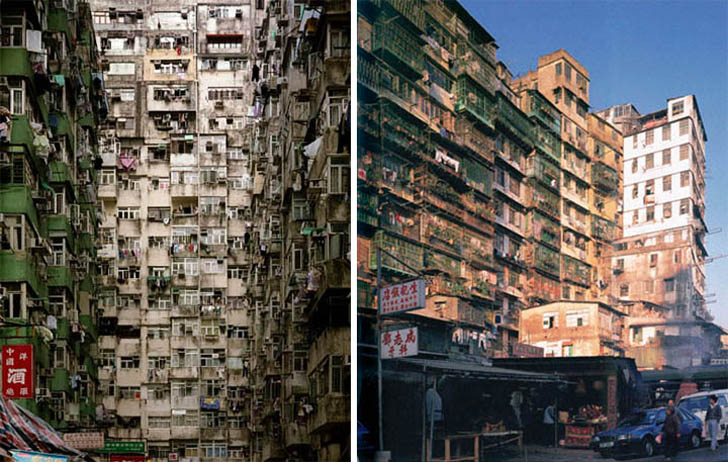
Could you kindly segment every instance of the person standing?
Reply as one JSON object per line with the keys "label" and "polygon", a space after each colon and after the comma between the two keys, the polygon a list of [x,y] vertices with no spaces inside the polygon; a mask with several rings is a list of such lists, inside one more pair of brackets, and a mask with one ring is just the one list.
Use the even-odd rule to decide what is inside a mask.
{"label": "person standing", "polygon": [[711,395],[709,398],[709,407],[706,413],[705,423],[711,443],[711,450],[716,451],[718,445],[717,440],[717,436],[719,427],[719,423],[722,418],[722,410],[720,406],[716,395]]}
{"label": "person standing", "polygon": [[549,405],[545,408],[543,418],[543,424],[544,440],[548,446],[553,442],[554,436],[555,431],[554,430],[556,423],[556,406],[554,401],[551,401]]}
{"label": "person standing", "polygon": [[666,416],[662,431],[664,435],[665,455],[665,460],[672,460],[672,457],[676,456],[679,448],[680,428],[680,421],[673,407],[666,407]]}

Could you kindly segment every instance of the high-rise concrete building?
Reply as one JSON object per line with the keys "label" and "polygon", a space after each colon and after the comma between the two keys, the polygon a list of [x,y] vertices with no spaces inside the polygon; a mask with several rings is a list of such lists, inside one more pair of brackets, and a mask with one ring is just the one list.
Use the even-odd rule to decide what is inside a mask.
{"label": "high-rise concrete building", "polygon": [[[689,95],[668,99],[666,108],[641,116],[632,105],[615,106],[602,112],[603,117],[619,123],[628,120],[628,131],[624,133],[624,157],[623,238],[616,242],[611,264],[615,275],[612,293],[625,307],[636,312],[630,323],[628,338],[639,367],[658,367],[666,364],[682,366],[700,363],[712,349],[703,340],[715,334],[711,316],[705,306],[705,266],[707,255],[705,239],[707,229],[705,221],[705,144],[707,139],[696,97]],[[658,344],[657,349],[642,347]]]}
{"label": "high-rise concrete building", "polygon": [[[0,5],[2,36],[0,40],[0,346],[29,345],[33,347],[33,382],[29,389],[17,391],[34,396],[16,401],[60,430],[71,431],[96,425],[96,398],[100,378],[95,363],[97,332],[97,286],[94,276],[97,268],[98,206],[96,193],[100,162],[97,143],[98,129],[107,112],[103,81],[99,67],[90,8],[87,2],[57,1],[3,1]],[[3,371],[6,376],[13,364],[8,357],[3,357]],[[10,399],[21,396],[5,393]]]}
{"label": "high-rise concrete building", "polygon": [[239,1],[97,1],[92,6],[111,105],[109,121],[100,141],[103,161],[99,194],[104,207],[101,292],[100,377],[108,439],[146,440],[148,456],[157,461],[175,457],[186,462],[201,460],[337,460],[348,445],[349,282],[348,277],[348,207],[349,149],[347,140],[349,2]]}

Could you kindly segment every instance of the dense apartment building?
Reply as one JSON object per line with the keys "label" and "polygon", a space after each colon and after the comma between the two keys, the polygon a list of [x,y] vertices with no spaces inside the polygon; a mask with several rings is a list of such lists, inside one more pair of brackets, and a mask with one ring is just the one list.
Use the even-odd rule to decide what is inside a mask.
{"label": "dense apartment building", "polygon": [[148,454],[154,461],[176,457],[182,460],[337,460],[348,446],[348,292],[348,151],[346,117],[348,106],[348,2],[287,1],[127,2],[96,0],[93,14],[111,103],[109,120],[100,140],[103,161],[99,193],[105,217],[101,226],[103,287],[98,296],[103,313],[100,330],[101,381],[108,439],[146,440]]}
{"label": "dense apartment building", "polygon": [[[29,392],[35,396],[16,401],[57,428],[67,431],[95,426],[99,377],[95,362],[97,337],[96,260],[98,207],[96,193],[100,162],[97,141],[98,129],[108,113],[88,2],[54,1],[3,1],[0,5],[0,168],[0,345],[33,345],[33,384]],[[3,358],[3,368],[13,366],[8,358]]]}
{"label": "dense apartment building", "polygon": [[615,242],[615,252],[611,259],[614,278],[611,293],[624,306],[636,312],[630,321],[629,341],[639,367],[682,366],[706,362],[712,349],[700,337],[716,339],[719,334],[705,305],[705,266],[707,255],[705,240],[707,229],[705,221],[705,144],[707,140],[696,97],[689,95],[667,99],[667,107],[642,116],[630,103],[603,110],[601,116],[624,126],[624,155],[623,237]]}
{"label": "dense apartment building", "polygon": [[[452,355],[508,356],[519,339],[520,314],[527,308],[561,300],[608,302],[611,279],[611,242],[618,236],[622,137],[615,127],[589,111],[589,72],[563,49],[539,59],[538,69],[514,80],[507,67],[495,58],[495,40],[456,2],[380,2],[362,2],[359,15],[359,61],[358,250],[359,318],[364,321],[359,332],[373,344],[372,325],[378,247],[398,257],[402,263],[383,255],[381,268],[383,283],[423,274],[428,282],[427,307],[407,314],[408,320],[425,327],[419,349]],[[619,324],[619,314],[609,314],[606,331]]]}

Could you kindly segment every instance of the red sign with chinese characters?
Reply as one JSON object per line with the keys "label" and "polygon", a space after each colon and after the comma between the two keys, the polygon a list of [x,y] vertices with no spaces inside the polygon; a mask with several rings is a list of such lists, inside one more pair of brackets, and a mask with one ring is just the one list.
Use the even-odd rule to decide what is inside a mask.
{"label": "red sign with chinese characters", "polygon": [[3,397],[11,399],[22,399],[34,397],[33,345],[5,345],[2,349],[2,391]]}
{"label": "red sign with chinese characters", "polygon": [[416,280],[384,287],[380,288],[380,313],[383,315],[391,314],[425,307],[425,281],[421,279]]}
{"label": "red sign with chinese characters", "polygon": [[110,456],[110,462],[145,462],[145,455],[132,455],[126,454],[122,455],[116,454]]}
{"label": "red sign with chinese characters", "polygon": [[382,359],[389,359],[401,357],[414,356],[418,354],[418,331],[417,327],[412,327],[403,329],[382,332],[380,336],[380,350]]}

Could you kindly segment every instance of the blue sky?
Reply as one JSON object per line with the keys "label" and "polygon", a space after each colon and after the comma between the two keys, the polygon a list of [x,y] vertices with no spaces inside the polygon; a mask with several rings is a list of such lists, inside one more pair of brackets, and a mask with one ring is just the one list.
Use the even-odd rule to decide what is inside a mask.
{"label": "blue sky", "polygon": [[[496,40],[499,46],[498,56],[515,76],[536,68],[538,57],[563,47],[589,70],[591,83],[590,102],[594,111],[630,101],[643,114],[665,107],[667,98],[693,93],[697,96],[708,138],[706,146],[707,174],[707,222],[710,229],[724,231],[707,236],[710,255],[728,254],[728,150],[728,0],[659,1],[655,0],[583,0],[579,1],[543,0],[460,0],[466,8]],[[707,264],[707,294],[714,293],[716,302],[708,306],[719,324],[728,329],[728,257]]]}

